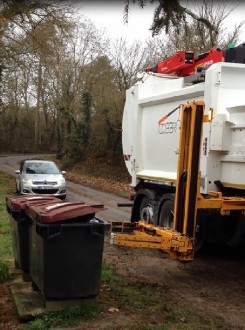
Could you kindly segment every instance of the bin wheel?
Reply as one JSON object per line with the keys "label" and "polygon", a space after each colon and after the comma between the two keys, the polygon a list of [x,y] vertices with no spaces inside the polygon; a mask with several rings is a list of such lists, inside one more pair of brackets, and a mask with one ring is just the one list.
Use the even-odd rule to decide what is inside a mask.
{"label": "bin wheel", "polygon": [[14,263],[16,269],[20,269],[20,266],[17,260],[15,260]]}
{"label": "bin wheel", "polygon": [[17,182],[15,186],[16,186],[16,194],[19,194],[20,192],[19,188],[18,187]]}
{"label": "bin wheel", "polygon": [[33,291],[37,291],[36,292],[40,291],[38,287],[35,282],[32,281],[32,287]]}

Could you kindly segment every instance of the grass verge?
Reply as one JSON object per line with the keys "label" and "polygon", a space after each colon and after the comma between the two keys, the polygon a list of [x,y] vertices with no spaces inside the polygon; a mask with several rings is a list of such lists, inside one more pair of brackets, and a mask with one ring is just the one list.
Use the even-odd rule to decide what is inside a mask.
{"label": "grass verge", "polygon": [[6,204],[5,201],[6,195],[14,194],[14,182],[12,176],[6,174],[0,171],[0,283],[7,281],[10,277],[14,262],[12,254],[12,245],[11,232],[9,218],[6,208]]}

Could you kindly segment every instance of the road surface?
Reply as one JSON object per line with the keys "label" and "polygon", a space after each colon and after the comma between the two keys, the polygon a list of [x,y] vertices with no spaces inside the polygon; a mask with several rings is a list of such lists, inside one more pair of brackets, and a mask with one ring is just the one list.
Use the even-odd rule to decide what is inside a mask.
{"label": "road surface", "polygon": [[[106,209],[105,211],[102,211],[97,215],[107,221],[130,221],[130,207],[118,207],[116,203],[125,203],[129,200],[113,194],[101,191],[87,187],[82,185],[67,181],[67,196],[66,200],[72,202],[81,201],[88,204],[103,204]],[[28,158],[40,158],[42,155],[34,154],[29,155],[22,155],[0,156],[0,169],[8,174],[13,175],[13,181],[15,175],[14,171],[19,169],[19,164],[21,160]]]}

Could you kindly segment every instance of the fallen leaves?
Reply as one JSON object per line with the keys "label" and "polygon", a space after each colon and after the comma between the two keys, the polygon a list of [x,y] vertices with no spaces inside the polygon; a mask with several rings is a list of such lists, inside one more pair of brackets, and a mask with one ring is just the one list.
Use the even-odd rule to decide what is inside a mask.
{"label": "fallen leaves", "polygon": [[101,177],[89,176],[83,175],[76,172],[71,171],[66,174],[66,179],[76,183],[88,186],[94,188],[98,188],[99,186],[102,191],[103,191],[115,193],[123,192],[125,193],[129,193],[130,191],[129,183],[125,182],[126,183],[115,181],[116,180]]}
{"label": "fallen leaves", "polygon": [[119,309],[115,307],[109,307],[108,311],[111,313],[114,313],[119,312]]}

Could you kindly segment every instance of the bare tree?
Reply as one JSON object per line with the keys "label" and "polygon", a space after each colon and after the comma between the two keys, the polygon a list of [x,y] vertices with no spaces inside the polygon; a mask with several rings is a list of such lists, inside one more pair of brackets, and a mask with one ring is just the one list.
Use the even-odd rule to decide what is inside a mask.
{"label": "bare tree", "polygon": [[[149,0],[148,3],[158,3],[155,10],[154,15],[152,26],[151,28],[153,36],[158,34],[164,28],[167,34],[172,26],[178,30],[180,27],[182,22],[186,22],[187,15],[191,17],[197,21],[201,22],[206,25],[209,30],[217,33],[215,26],[208,20],[204,17],[198,15],[186,7],[182,6],[179,0],[174,0],[170,1],[166,0],[159,0],[155,1],[153,0]],[[124,10],[124,19],[127,23],[128,19],[128,15],[130,0],[126,0]],[[138,3],[142,8],[146,6],[147,1],[143,0],[133,0],[130,2],[134,3],[138,2]]]}
{"label": "bare tree", "polygon": [[[128,21],[128,17],[130,2],[139,4],[143,8],[149,3],[156,3],[156,7],[151,28],[153,36],[157,35],[164,29],[167,34],[174,30],[175,32],[179,33],[183,27],[188,30],[189,23],[194,21],[201,26],[208,30],[211,38],[215,39],[220,32],[218,24],[208,16],[202,11],[195,11],[195,5],[204,6],[207,1],[197,1],[199,2],[193,0],[187,1],[185,5],[180,4],[180,0],[170,0],[172,1],[164,0],[130,0],[126,0],[124,10],[124,19],[126,23]],[[217,7],[223,8],[220,14],[223,15],[223,19],[227,18],[228,16],[241,1],[233,1],[232,4],[227,3],[227,1],[212,1],[213,5]],[[227,10],[224,13],[224,7]],[[231,9],[227,9],[229,7]]]}
{"label": "bare tree", "polygon": [[[39,146],[42,144],[42,125],[48,122],[44,115],[47,114],[47,106],[45,92],[48,89],[44,86],[46,70],[47,66],[52,64],[56,50],[65,45],[67,34],[72,25],[68,20],[66,14],[62,10],[55,8],[44,2],[10,1],[5,1],[0,8],[1,20],[0,40],[2,45],[0,59],[3,68],[2,73],[3,96],[1,106],[1,111],[6,112],[10,110],[9,96],[11,92],[6,90],[12,88],[12,91],[21,96],[19,101],[21,109],[25,106],[27,110],[31,108],[30,116],[35,115],[34,145]],[[11,87],[8,83],[9,78],[17,74],[19,84]],[[18,115],[15,122],[18,123]]]}
{"label": "bare tree", "polygon": [[118,85],[119,90],[124,91],[130,87],[137,79],[137,73],[145,69],[145,63],[146,58],[145,53],[145,47],[142,43],[138,42],[134,42],[133,44],[128,45],[126,39],[121,38],[111,43],[111,46],[109,50],[109,56],[114,67],[117,73],[116,81],[117,87]]}
{"label": "bare tree", "polygon": [[184,23],[182,23],[182,28],[177,34],[176,30],[169,34],[170,45],[176,50],[181,49],[190,49],[199,53],[207,51],[212,48],[227,48],[230,43],[236,44],[238,41],[240,29],[245,24],[242,22],[237,25],[232,30],[230,26],[228,31],[226,22],[233,9],[234,9],[233,4],[229,4],[225,1],[205,0],[204,1],[197,3],[194,8],[198,15],[204,17],[212,23],[218,33],[215,34],[207,28],[205,24],[192,18],[189,19],[188,26]]}

